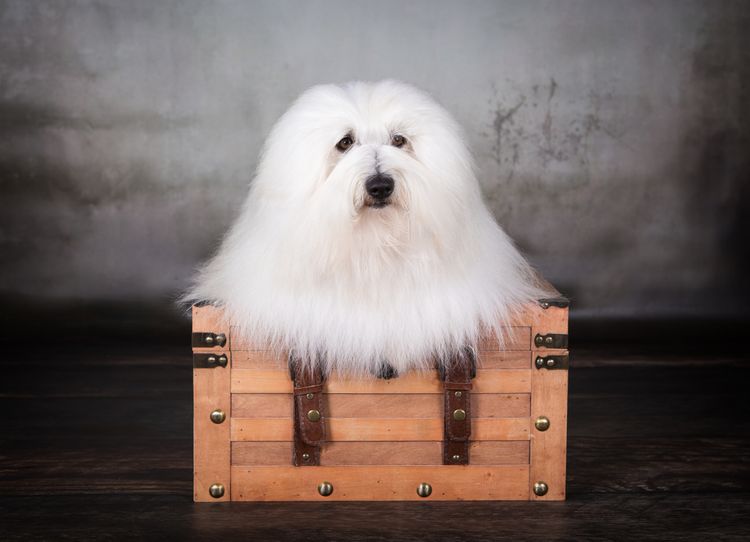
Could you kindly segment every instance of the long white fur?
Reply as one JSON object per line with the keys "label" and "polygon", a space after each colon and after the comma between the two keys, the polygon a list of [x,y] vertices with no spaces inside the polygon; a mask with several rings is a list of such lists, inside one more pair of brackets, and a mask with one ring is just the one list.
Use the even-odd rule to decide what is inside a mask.
{"label": "long white fur", "polygon": [[[265,145],[260,164],[241,213],[214,258],[201,269],[184,301],[223,304],[230,321],[251,341],[268,344],[279,352],[293,348],[304,360],[322,359],[326,370],[357,376],[377,372],[385,361],[398,371],[429,368],[464,345],[474,346],[481,333],[489,331],[502,338],[509,319],[522,304],[550,293],[536,283],[535,275],[484,205],[470,154],[455,120],[428,95],[404,83],[389,81],[316,86],[305,92],[277,122]],[[381,208],[366,207],[364,181],[377,170],[394,177],[395,187],[391,205]],[[335,149],[337,142],[350,132],[356,143],[344,154]],[[390,145],[393,134],[403,135],[409,143],[401,149]]]}

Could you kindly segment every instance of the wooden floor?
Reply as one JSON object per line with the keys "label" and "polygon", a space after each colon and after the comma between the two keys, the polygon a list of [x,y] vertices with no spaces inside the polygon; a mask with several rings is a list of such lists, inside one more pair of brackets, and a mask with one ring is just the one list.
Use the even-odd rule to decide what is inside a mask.
{"label": "wooden floor", "polygon": [[621,348],[616,355],[605,345],[577,352],[570,374],[568,501],[564,503],[426,503],[193,504],[191,500],[191,361],[188,347],[103,345],[85,350],[71,346],[33,347],[19,344],[4,347],[0,385],[0,540],[117,540],[124,539],[365,541],[392,540],[462,541],[467,540],[750,540],[750,423],[749,364],[739,356],[672,356],[639,354],[636,346]]}

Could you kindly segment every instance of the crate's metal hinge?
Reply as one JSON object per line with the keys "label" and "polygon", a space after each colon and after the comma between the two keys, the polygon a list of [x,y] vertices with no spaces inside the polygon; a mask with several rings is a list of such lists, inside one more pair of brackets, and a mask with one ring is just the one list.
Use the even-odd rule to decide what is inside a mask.
{"label": "crate's metal hinge", "polygon": [[535,367],[538,369],[557,370],[562,369],[567,370],[569,367],[569,355],[565,354],[566,355],[559,355],[537,356],[535,359]]}
{"label": "crate's metal hinge", "polygon": [[226,367],[228,363],[228,358],[226,354],[222,353],[218,354],[210,353],[193,353],[193,368],[207,368]]}
{"label": "crate's metal hinge", "polygon": [[569,307],[570,302],[567,298],[560,296],[562,297],[538,299],[539,304],[543,309],[547,309],[550,307],[566,308]]}
{"label": "crate's metal hinge", "polygon": [[225,346],[227,342],[227,338],[224,333],[202,332],[194,332],[192,335],[192,347],[213,347],[217,346],[221,347]]}
{"label": "crate's metal hinge", "polygon": [[557,334],[551,333],[549,334],[537,334],[534,338],[534,345],[538,348],[568,348],[568,334]]}

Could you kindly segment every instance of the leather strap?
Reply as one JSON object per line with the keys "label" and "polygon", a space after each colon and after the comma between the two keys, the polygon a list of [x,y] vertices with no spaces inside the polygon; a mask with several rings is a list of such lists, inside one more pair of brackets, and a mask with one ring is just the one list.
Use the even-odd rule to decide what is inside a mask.
{"label": "leather strap", "polygon": [[326,431],[322,395],[324,378],[319,365],[312,369],[303,369],[303,363],[294,354],[290,354],[289,363],[290,373],[294,386],[294,425],[293,464],[297,466],[319,465],[321,446],[326,440]]}
{"label": "leather strap", "polygon": [[443,380],[444,396],[444,422],[443,465],[469,465],[469,439],[471,435],[471,401],[470,392],[472,388],[471,380],[475,374],[476,366],[473,350],[469,348],[464,348],[447,361],[445,366],[441,368],[441,376]]}

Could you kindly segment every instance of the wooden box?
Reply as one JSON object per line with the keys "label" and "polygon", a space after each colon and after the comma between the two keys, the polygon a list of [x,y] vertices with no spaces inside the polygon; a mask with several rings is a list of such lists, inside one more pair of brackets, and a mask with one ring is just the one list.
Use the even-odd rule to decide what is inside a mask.
{"label": "wooden box", "polygon": [[[331,375],[325,382],[324,411],[328,440],[322,448],[320,466],[292,466],[293,413],[292,385],[286,361],[235,337],[220,308],[212,306],[193,306],[194,414],[194,501],[424,500],[564,500],[565,494],[568,357],[567,345],[568,305],[563,300],[545,300],[527,307],[514,324],[512,337],[501,351],[494,340],[483,340],[478,353],[478,367],[471,394],[470,465],[443,465],[441,448],[443,439],[443,394],[437,372],[407,374],[388,380],[345,381]],[[323,482],[332,485],[333,492],[324,498],[318,490]],[[416,489],[430,485],[431,494],[421,498]]]}

